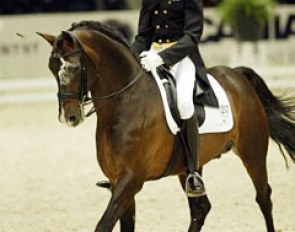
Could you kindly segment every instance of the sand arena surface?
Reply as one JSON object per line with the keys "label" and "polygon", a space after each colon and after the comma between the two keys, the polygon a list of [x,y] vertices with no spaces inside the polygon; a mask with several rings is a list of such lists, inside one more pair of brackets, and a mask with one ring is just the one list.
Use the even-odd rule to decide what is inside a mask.
{"label": "sand arena surface", "polygon": [[[42,104],[0,105],[0,232],[85,232],[94,231],[95,226],[105,209],[110,196],[108,191],[96,187],[95,182],[104,179],[96,160],[94,135],[95,131],[95,116],[87,120],[77,128],[68,128],[57,121],[57,103],[44,103]],[[255,191],[247,174],[239,159],[234,154],[230,153],[217,160],[212,161],[204,168],[204,177],[207,187],[208,194],[212,204],[212,209],[205,223],[203,232],[262,232],[266,231],[263,218],[255,201]],[[189,220],[188,208],[185,196],[181,190],[176,177],[169,177],[158,181],[146,183],[143,189],[137,196],[137,208],[136,231],[143,232],[183,232],[187,231]],[[277,147],[271,143],[269,151],[268,161],[269,181],[273,190],[272,198],[274,206],[273,214],[277,230],[284,232],[295,232],[295,226],[295,167],[289,158],[290,170],[286,170],[284,161]],[[119,231],[118,225],[114,231]]]}

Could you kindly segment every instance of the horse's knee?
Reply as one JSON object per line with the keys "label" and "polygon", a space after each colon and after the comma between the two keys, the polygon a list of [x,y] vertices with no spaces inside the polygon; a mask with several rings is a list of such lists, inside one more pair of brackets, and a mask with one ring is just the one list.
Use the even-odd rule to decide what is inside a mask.
{"label": "horse's knee", "polygon": [[189,101],[185,99],[179,99],[177,104],[178,106],[178,108],[181,120],[182,119],[187,119],[191,118],[194,113],[194,106],[192,100],[189,100]]}

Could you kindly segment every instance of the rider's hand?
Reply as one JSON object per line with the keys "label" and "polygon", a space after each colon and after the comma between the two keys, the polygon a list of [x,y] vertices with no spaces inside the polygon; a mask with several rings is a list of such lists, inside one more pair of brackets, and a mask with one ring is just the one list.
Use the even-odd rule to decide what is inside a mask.
{"label": "rider's hand", "polygon": [[148,51],[143,51],[140,55],[141,60],[140,61],[142,68],[149,72],[150,71],[156,69],[156,68],[164,63],[162,59],[156,52]]}

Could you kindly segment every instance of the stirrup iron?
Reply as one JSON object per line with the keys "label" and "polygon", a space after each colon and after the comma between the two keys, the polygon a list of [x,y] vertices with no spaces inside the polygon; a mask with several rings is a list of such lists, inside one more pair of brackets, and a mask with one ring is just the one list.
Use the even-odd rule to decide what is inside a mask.
{"label": "stirrup iron", "polygon": [[192,198],[196,198],[201,196],[206,195],[206,193],[203,181],[202,182],[202,178],[198,172],[192,172],[194,173],[189,173],[186,179],[185,187],[185,191],[187,196]]}

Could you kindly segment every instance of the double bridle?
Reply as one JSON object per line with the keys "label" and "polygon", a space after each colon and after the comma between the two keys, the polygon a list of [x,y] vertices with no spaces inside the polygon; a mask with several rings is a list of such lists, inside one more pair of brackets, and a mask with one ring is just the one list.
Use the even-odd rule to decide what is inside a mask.
{"label": "double bridle", "polygon": [[86,55],[81,44],[73,34],[69,32],[67,32],[74,40],[78,48],[74,51],[65,54],[60,58],[64,58],[78,54],[80,57],[81,72],[80,87],[79,93],[69,92],[65,92],[61,91],[60,84],[59,82],[58,85],[59,89],[58,92],[58,99],[60,100],[72,98],[78,98],[80,102],[84,102],[88,100],[89,99],[88,95],[87,84],[87,75],[86,59]]}
{"label": "double bridle", "polygon": [[[87,85],[88,81],[87,80],[88,74],[87,69],[87,65],[86,61],[87,56],[80,41],[79,40],[71,31],[65,31],[62,33],[67,33],[74,41],[77,47],[77,49],[71,52],[65,54],[60,58],[64,58],[78,54],[80,57],[81,72],[80,85],[80,89],[78,93],[61,91],[60,83],[58,81],[58,94],[57,94],[59,102],[65,99],[72,99],[70,98],[78,99],[80,103],[80,106],[83,107],[86,105],[90,104],[95,100],[109,100],[121,94],[135,84],[140,78],[143,71],[141,69],[136,73],[132,79],[128,84],[117,91],[111,93],[111,94],[98,97],[91,97],[87,94],[89,93]],[[92,108],[85,116],[87,117],[91,115],[91,114],[95,112],[94,108]]]}

